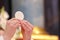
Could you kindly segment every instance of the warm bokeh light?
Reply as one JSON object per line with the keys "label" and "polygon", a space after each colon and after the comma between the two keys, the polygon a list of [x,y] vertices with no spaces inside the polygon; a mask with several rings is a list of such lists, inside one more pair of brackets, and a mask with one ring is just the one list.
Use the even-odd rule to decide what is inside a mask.
{"label": "warm bokeh light", "polygon": [[[45,30],[39,27],[35,26],[33,30],[33,32],[31,36],[32,39],[30,40],[58,40],[58,36],[54,35],[48,35]],[[22,33],[20,31],[20,39],[23,39]],[[17,39],[18,39],[18,38],[17,37]],[[13,39],[12,38],[12,40],[13,40]]]}

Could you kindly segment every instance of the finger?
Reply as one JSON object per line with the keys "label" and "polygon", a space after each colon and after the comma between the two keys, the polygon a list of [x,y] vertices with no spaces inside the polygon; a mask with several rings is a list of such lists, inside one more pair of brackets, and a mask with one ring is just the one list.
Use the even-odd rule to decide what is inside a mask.
{"label": "finger", "polygon": [[14,20],[8,20],[7,23],[18,23],[18,21]]}
{"label": "finger", "polygon": [[23,21],[21,21],[21,29],[22,27],[25,31],[29,31],[29,30],[23,23]]}
{"label": "finger", "polygon": [[6,27],[5,34],[6,35],[11,38],[12,38],[15,33],[16,29],[16,27],[14,27],[19,25],[20,24],[15,24],[17,25],[13,26],[6,24],[9,26]]}
{"label": "finger", "polygon": [[22,22],[22,24],[21,24],[25,31],[26,29],[26,31],[30,30],[27,26],[29,25],[27,25]]}
{"label": "finger", "polygon": [[26,28],[33,29],[32,23],[31,25],[28,21],[24,20],[23,19],[23,24],[26,26],[28,27]]}
{"label": "finger", "polygon": [[22,23],[21,22],[21,27],[25,30],[29,31],[29,29],[27,29],[27,27]]}
{"label": "finger", "polygon": [[33,25],[27,21],[26,20],[22,20],[25,22],[33,28]]}
{"label": "finger", "polygon": [[14,21],[20,23],[20,19],[19,19],[14,18],[10,19],[10,21]]}
{"label": "finger", "polygon": [[23,24],[26,28],[27,29],[31,30],[31,28],[28,24],[24,22]]}
{"label": "finger", "polygon": [[12,20],[8,20],[7,23],[8,24],[13,25],[20,24],[20,19],[19,21],[16,19],[10,19]]}
{"label": "finger", "polygon": [[7,22],[6,26],[15,27],[16,27],[16,23],[8,22]]}

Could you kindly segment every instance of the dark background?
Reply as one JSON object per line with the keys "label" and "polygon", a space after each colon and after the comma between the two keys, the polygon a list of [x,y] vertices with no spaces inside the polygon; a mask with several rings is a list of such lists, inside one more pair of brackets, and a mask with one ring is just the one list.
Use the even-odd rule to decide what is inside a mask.
{"label": "dark background", "polygon": [[59,30],[58,32],[59,26],[59,11],[60,13],[59,7],[60,9],[59,4],[59,0],[44,0],[44,7],[45,13],[44,11],[45,17],[45,29],[49,34],[54,35],[59,35]]}
{"label": "dark background", "polygon": [[7,11],[10,17],[9,18],[10,20],[11,16],[11,12],[12,14],[11,8],[12,10],[11,5],[11,0],[0,0],[0,8],[1,10],[2,6],[4,6],[6,11]]}

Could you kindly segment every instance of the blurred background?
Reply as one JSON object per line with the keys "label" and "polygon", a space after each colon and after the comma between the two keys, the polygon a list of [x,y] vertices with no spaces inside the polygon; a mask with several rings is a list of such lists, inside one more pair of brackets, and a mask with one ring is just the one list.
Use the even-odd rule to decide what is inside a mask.
{"label": "blurred background", "polygon": [[[59,19],[60,5],[59,6],[60,1],[58,0],[0,0],[0,14],[3,14],[2,19],[5,14],[5,13],[2,12],[6,11],[9,17],[8,18],[3,20],[4,22],[4,20],[8,20],[14,17],[16,11],[22,11],[24,14],[25,19],[24,17],[24,19],[29,21],[30,23],[34,25],[34,27],[32,35],[32,40],[58,40],[58,36],[59,34],[58,30],[59,24]],[[16,33],[12,39],[13,40],[22,40],[23,39],[22,34],[19,30],[20,29],[17,29]],[[2,26],[0,27],[4,28],[5,24],[4,26]]]}

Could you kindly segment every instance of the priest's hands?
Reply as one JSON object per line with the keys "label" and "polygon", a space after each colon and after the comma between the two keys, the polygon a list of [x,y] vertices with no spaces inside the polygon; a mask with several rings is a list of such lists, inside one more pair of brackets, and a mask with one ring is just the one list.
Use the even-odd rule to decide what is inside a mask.
{"label": "priest's hands", "polygon": [[23,40],[31,40],[31,36],[33,28],[33,25],[28,22],[29,21],[23,20],[19,20],[14,18],[9,20],[8,19],[5,32],[4,37],[4,39],[8,40],[12,40],[11,39],[15,33],[17,27],[21,27],[23,36]]}
{"label": "priest's hands", "polygon": [[23,20],[21,22],[22,33],[23,35],[23,40],[31,40],[31,37],[33,29],[33,25],[28,22],[29,21]]}
{"label": "priest's hands", "polygon": [[9,20],[6,22],[6,27],[4,35],[4,39],[8,40],[12,40],[11,39],[15,33],[17,27],[20,25],[18,20],[14,18]]}

